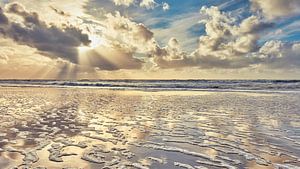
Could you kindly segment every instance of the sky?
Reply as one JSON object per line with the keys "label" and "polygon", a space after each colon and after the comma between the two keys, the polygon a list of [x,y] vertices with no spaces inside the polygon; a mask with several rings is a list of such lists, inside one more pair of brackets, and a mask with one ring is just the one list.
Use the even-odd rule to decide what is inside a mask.
{"label": "sky", "polygon": [[138,0],[0,0],[0,79],[300,79],[300,0],[295,0]]}

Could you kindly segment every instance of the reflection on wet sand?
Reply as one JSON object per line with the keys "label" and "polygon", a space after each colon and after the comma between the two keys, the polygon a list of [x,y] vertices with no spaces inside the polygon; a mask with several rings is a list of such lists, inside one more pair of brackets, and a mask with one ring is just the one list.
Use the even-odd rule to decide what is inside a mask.
{"label": "reflection on wet sand", "polygon": [[300,134],[299,125],[300,95],[291,93],[256,93],[234,92],[193,92],[183,91],[171,92],[113,91],[101,89],[51,88],[1,88],[0,97],[0,168],[69,168],[170,168],[202,169],[207,168],[269,168],[300,167]]}

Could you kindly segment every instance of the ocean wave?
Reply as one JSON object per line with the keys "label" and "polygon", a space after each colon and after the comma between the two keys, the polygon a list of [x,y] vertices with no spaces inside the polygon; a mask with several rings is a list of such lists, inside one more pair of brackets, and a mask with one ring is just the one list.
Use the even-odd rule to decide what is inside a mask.
{"label": "ocean wave", "polygon": [[0,80],[0,86],[43,86],[50,87],[48,86],[65,87],[96,87],[100,88],[123,89],[142,89],[171,90],[206,90],[204,89],[211,90],[270,90],[274,91],[279,90],[300,90],[300,80],[80,80],[76,81],[58,80]]}

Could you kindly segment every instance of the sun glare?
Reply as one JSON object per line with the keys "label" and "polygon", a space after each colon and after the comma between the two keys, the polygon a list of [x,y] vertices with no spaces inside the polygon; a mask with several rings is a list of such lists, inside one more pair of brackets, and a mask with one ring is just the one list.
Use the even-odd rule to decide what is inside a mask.
{"label": "sun glare", "polygon": [[87,52],[88,51],[96,48],[101,45],[105,44],[105,40],[101,37],[94,35],[90,35],[89,38],[91,41],[91,43],[87,46],[82,46],[78,47],[79,55],[83,55],[82,54]]}
{"label": "sun glare", "polygon": [[91,41],[91,43],[87,46],[80,46],[76,49],[78,49],[78,60],[79,64],[84,65],[90,65],[90,60],[89,62],[88,55],[89,51],[90,51],[97,48],[98,47],[105,44],[105,40],[101,37],[96,35],[90,35],[89,38]]}
{"label": "sun glare", "polygon": [[101,37],[95,35],[91,35],[90,38],[91,42],[89,46],[92,48],[96,48],[97,46],[105,44],[105,40]]}

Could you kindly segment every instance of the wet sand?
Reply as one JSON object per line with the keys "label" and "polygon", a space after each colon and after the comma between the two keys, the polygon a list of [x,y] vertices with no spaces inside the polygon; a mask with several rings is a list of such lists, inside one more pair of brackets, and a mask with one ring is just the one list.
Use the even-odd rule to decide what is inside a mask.
{"label": "wet sand", "polygon": [[157,91],[117,91],[100,89],[66,88],[33,88],[1,87],[0,95],[0,168],[48,168],[52,169],[61,168],[85,168],[89,169],[110,168],[153,168],[157,169],[176,168],[196,169],[241,168],[255,168],[259,169],[300,167],[300,93],[288,92],[253,92]]}

